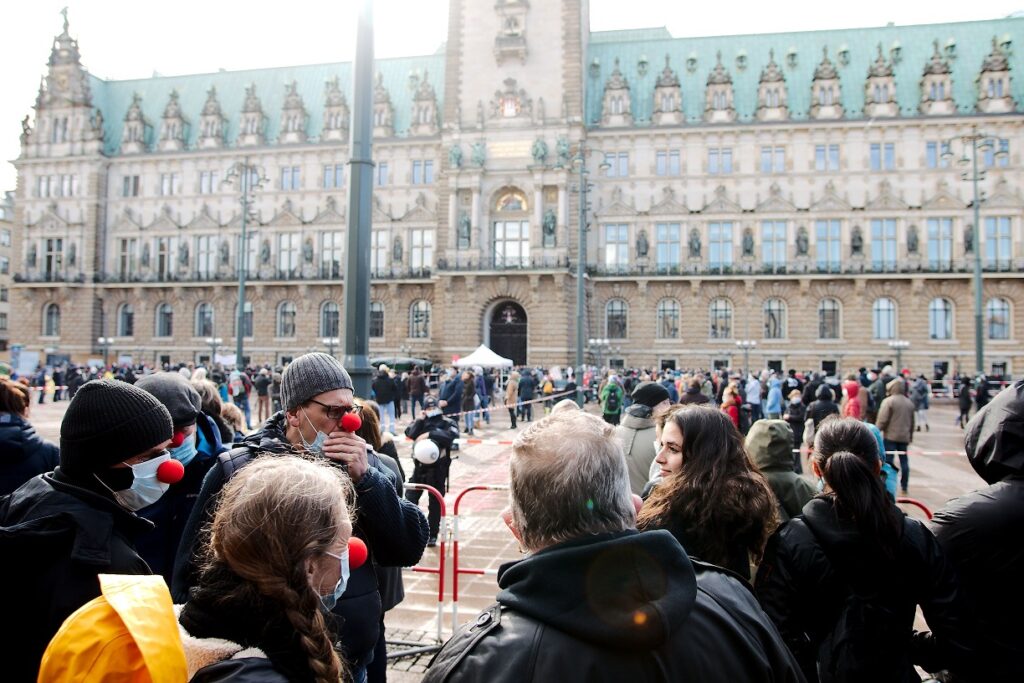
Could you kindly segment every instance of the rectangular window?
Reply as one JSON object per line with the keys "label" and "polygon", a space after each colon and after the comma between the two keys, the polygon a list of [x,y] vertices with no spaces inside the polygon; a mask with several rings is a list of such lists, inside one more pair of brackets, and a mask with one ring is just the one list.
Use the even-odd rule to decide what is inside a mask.
{"label": "rectangular window", "polygon": [[681,263],[681,227],[679,223],[658,223],[656,227],[656,243],[655,247],[656,267],[660,270],[669,270],[678,268]]}
{"label": "rectangular window", "polygon": [[120,239],[119,244],[117,270],[118,275],[123,279],[129,279],[136,273],[136,263],[137,243],[135,239]]}
{"label": "rectangular window", "polygon": [[603,231],[604,235],[604,266],[610,270],[615,271],[624,270],[629,264],[628,224],[606,224]]}
{"label": "rectangular window", "polygon": [[0,230],[0,246],[4,246],[8,247],[11,246],[11,231],[7,229],[2,229],[4,230]]}
{"label": "rectangular window", "polygon": [[985,217],[984,222],[984,256],[986,268],[1000,270],[1009,270],[1012,263],[1011,218],[1007,216],[1001,217]]}
{"label": "rectangular window", "polygon": [[777,173],[781,173],[785,171],[785,147],[761,146],[761,162],[760,164],[761,172],[765,174]]}
{"label": "rectangular window", "polygon": [[656,175],[661,176],[679,176],[681,168],[679,150],[664,150],[656,152]]}
{"label": "rectangular window", "polygon": [[840,164],[839,144],[831,144],[829,145],[816,145],[815,150],[815,170],[820,171],[838,171]]}
{"label": "rectangular window", "polygon": [[44,240],[44,248],[43,271],[46,279],[49,280],[62,272],[63,256],[63,240],[58,238]]}
{"label": "rectangular window", "polygon": [[0,302],[5,302],[3,303],[9,302],[9,287],[0,287]]}
{"label": "rectangular window", "polygon": [[122,197],[135,197],[139,196],[140,188],[140,175],[131,175],[129,176],[124,176],[123,178]]}
{"label": "rectangular window", "polygon": [[431,229],[414,229],[410,231],[410,267],[414,272],[429,270],[433,267],[433,253],[434,231]]}
{"label": "rectangular window", "polygon": [[217,182],[218,176],[217,171],[200,171],[199,194],[212,194],[216,192],[218,188]]}
{"label": "rectangular window", "polygon": [[374,183],[377,186],[384,186],[388,185],[388,162],[378,162],[375,168]]}
{"label": "rectangular window", "polygon": [[0,274],[9,274],[10,267],[9,269],[10,264],[9,257],[5,256],[0,256]]}
{"label": "rectangular window", "polygon": [[386,273],[389,267],[389,232],[382,230],[373,230],[371,238],[371,273],[376,274],[381,274]]}
{"label": "rectangular window", "polygon": [[619,152],[605,155],[605,161],[608,165],[606,173],[606,177],[628,177],[629,173],[628,164],[629,160],[629,156],[628,152]]}
{"label": "rectangular window", "polygon": [[195,253],[196,261],[196,273],[199,278],[207,279],[212,277],[216,274],[217,264],[217,247],[218,241],[216,235],[204,235],[196,237]]}
{"label": "rectangular window", "polygon": [[331,164],[323,166],[323,189],[331,189],[343,187],[344,171],[344,164]]}
{"label": "rectangular window", "polygon": [[321,277],[328,278],[339,278],[342,273],[344,253],[344,234],[341,230],[321,233]]}
{"label": "rectangular window", "polygon": [[494,255],[495,267],[501,268],[516,267],[524,267],[529,265],[529,223],[525,221],[496,221],[494,225]]}
{"label": "rectangular window", "polygon": [[[258,260],[259,242],[257,233],[249,232],[246,236],[246,246],[244,250],[245,256],[245,268],[247,273],[255,273],[258,267]],[[242,253],[241,239],[239,236],[236,241],[236,254]]]}
{"label": "rectangular window", "polygon": [[872,171],[894,170],[895,164],[894,143],[872,143],[870,146],[870,166]]}
{"label": "rectangular window", "polygon": [[384,338],[384,308],[382,303],[378,302],[371,302],[370,309],[369,336],[372,338]]}
{"label": "rectangular window", "polygon": [[160,237],[156,239],[156,269],[159,280],[167,280],[172,278],[176,269],[177,257],[177,237]]}
{"label": "rectangular window", "polygon": [[281,190],[298,190],[301,186],[301,167],[297,166],[285,167],[281,169]]}
{"label": "rectangular window", "polygon": [[413,165],[412,184],[416,185],[423,184],[433,184],[433,160],[414,160]]}
{"label": "rectangular window", "polygon": [[0,330],[6,331],[8,328],[8,314],[5,312],[0,313]]}
{"label": "rectangular window", "polygon": [[815,222],[817,257],[817,267],[820,272],[839,272],[841,268],[841,220],[819,220]]}
{"label": "rectangular window", "polygon": [[732,245],[733,223],[729,222],[713,222],[708,224],[709,234],[709,268],[724,271],[731,268],[733,261],[733,250]]}
{"label": "rectangular window", "polygon": [[762,221],[761,239],[762,243],[762,262],[765,268],[775,272],[785,268],[787,247],[786,238],[787,226],[786,221]]}
{"label": "rectangular window", "polygon": [[295,275],[299,267],[299,260],[301,235],[298,233],[283,233],[278,235],[278,269],[282,274],[289,275]]}
{"label": "rectangular window", "polygon": [[722,174],[731,174],[733,169],[732,160],[732,148],[709,148],[708,153],[708,173],[713,175]]}
{"label": "rectangular window", "polygon": [[948,271],[952,268],[953,234],[953,218],[934,218],[927,220],[927,249],[928,265],[930,270]]}
{"label": "rectangular window", "polygon": [[181,177],[179,173],[164,173],[160,175],[160,196],[170,196],[180,194],[180,189]]}
{"label": "rectangular window", "polygon": [[876,271],[895,271],[897,261],[897,230],[896,219],[871,219],[871,250],[872,268]]}
{"label": "rectangular window", "polygon": [[1007,167],[1009,162],[1009,140],[1004,138],[991,138],[986,140],[986,144],[983,150],[983,163],[986,168],[991,168],[995,166],[1003,167]]}

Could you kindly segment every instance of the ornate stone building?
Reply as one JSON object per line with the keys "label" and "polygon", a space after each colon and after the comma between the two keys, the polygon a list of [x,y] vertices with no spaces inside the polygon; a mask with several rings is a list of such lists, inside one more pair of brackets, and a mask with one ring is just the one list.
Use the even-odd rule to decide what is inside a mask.
{"label": "ornate stone building", "polygon": [[[373,353],[418,355],[445,361],[484,342],[523,363],[565,364],[574,358],[579,201],[578,149],[587,143],[586,337],[609,340],[587,358],[629,365],[705,366],[743,363],[737,340],[757,341],[751,362],[782,367],[848,368],[893,359],[892,340],[909,341],[903,363],[921,372],[973,365],[973,310],[970,273],[974,231],[980,229],[988,361],[994,370],[1011,372],[1023,361],[1022,216],[1020,47],[1024,19],[712,38],[674,38],[664,29],[590,32],[587,1],[450,0],[448,40],[439,54],[378,61],[373,107],[375,175],[370,333]],[[208,336],[235,337],[237,267],[243,259],[251,282],[245,314],[246,351],[254,362],[275,362],[317,347],[341,331],[351,64],[330,64],[125,81],[102,81],[86,72],[67,24],[56,39],[32,118],[25,121],[14,222],[12,340],[80,361],[101,355],[97,336],[115,337],[114,353],[152,361],[199,360],[209,355]],[[976,128],[991,136],[977,161],[986,174],[980,226],[973,226],[971,185],[960,181],[961,137]],[[248,243],[241,245],[239,189],[225,182],[227,169],[243,158],[262,167],[267,183],[253,194]]]}

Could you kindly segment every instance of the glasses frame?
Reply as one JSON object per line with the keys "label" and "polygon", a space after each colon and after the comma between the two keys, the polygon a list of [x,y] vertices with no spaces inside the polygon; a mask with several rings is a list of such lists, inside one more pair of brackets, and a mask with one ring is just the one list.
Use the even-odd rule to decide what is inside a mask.
{"label": "glasses frame", "polygon": [[[323,403],[314,399],[310,399],[310,402],[315,403],[324,408],[327,418],[333,420],[339,420],[347,413],[352,412],[357,409],[355,405],[344,406],[338,405],[332,405]],[[331,413],[337,412],[335,411],[340,411],[336,415]]]}

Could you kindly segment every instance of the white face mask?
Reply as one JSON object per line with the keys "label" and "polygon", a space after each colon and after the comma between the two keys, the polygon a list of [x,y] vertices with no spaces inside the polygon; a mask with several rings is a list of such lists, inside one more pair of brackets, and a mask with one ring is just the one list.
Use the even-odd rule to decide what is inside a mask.
{"label": "white face mask", "polygon": [[[316,436],[313,441],[307,441],[300,431],[299,432],[300,438],[305,448],[312,453],[318,455],[322,453],[323,445],[328,437],[328,435],[318,430],[316,432]],[[315,427],[308,417],[308,416],[303,408],[303,415],[309,425],[315,429]]]}
{"label": "white face mask", "polygon": [[129,510],[137,511],[157,502],[169,488],[170,484],[159,481],[157,477],[157,471],[162,464],[170,460],[172,455],[165,450],[162,454],[147,461],[130,466],[133,474],[133,481],[130,488],[118,491],[110,490],[118,503]]}

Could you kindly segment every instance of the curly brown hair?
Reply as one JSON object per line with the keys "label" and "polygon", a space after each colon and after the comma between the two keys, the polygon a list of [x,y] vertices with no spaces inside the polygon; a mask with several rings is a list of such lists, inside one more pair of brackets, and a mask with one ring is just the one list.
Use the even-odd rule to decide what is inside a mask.
{"label": "curly brown hair", "polygon": [[639,529],[668,529],[682,541],[687,552],[702,560],[732,568],[738,550],[742,549],[755,564],[760,561],[767,540],[778,524],[778,505],[770,486],[746,454],[742,436],[725,412],[705,406],[682,406],[661,416],[658,421],[660,430],[671,421],[683,434],[682,469],[656,486],[639,513],[637,523]]}

